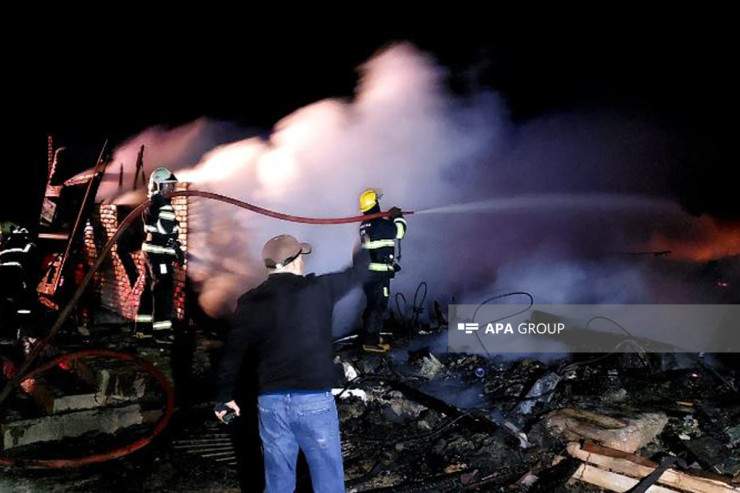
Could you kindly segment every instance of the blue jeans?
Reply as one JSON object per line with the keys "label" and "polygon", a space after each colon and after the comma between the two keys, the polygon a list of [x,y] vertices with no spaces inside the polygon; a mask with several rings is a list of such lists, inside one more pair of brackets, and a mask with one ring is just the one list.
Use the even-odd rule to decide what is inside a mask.
{"label": "blue jeans", "polygon": [[265,467],[266,493],[293,493],[296,482],[296,466],[299,448],[303,451],[308,463],[314,491],[324,493],[344,492],[344,477],[337,410],[333,395],[329,391],[316,393],[281,393],[260,395],[258,401],[260,435],[263,445]]}

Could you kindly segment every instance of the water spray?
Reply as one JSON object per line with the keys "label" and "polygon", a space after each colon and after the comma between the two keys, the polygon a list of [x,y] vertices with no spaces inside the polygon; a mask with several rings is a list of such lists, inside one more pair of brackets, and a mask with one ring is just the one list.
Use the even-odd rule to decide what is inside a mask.
{"label": "water spray", "polygon": [[680,207],[673,201],[638,195],[632,195],[612,193],[550,193],[548,194],[529,194],[491,199],[482,201],[448,205],[417,210],[415,214],[439,214],[489,212],[510,212],[540,208],[548,208],[569,209],[578,208],[594,210],[610,209],[656,210],[671,214],[677,214],[681,212]]}

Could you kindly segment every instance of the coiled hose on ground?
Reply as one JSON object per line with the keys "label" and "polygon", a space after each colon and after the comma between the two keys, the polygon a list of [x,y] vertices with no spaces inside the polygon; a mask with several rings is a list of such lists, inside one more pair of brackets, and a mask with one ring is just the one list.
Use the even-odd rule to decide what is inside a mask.
{"label": "coiled hose on ground", "polygon": [[42,469],[78,467],[103,462],[122,457],[140,449],[148,444],[165,429],[173,413],[175,406],[175,398],[174,391],[166,376],[151,363],[129,354],[110,350],[92,349],[65,354],[29,372],[22,380],[27,380],[61,364],[80,359],[93,357],[117,359],[123,361],[132,361],[138,364],[155,378],[166,394],[167,398],[165,411],[151,432],[146,436],[124,446],[119,447],[109,452],[93,454],[84,457],[71,459],[27,459],[4,457],[0,457],[0,466],[9,467],[15,466],[30,469]]}

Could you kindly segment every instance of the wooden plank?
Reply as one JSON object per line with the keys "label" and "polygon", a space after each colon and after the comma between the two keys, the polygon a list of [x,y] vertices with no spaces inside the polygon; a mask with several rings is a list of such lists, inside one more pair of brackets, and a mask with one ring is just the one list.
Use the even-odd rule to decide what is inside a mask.
{"label": "wooden plank", "polygon": [[[605,489],[616,492],[621,493],[627,492],[639,483],[638,480],[600,469],[594,466],[587,464],[582,464],[572,477],[574,479],[586,482]],[[653,485],[647,489],[647,493],[676,493],[675,490],[670,489],[657,485]]]}
{"label": "wooden plank", "polygon": [[[611,457],[583,450],[577,442],[571,442],[567,447],[569,454],[577,459],[621,475],[632,476],[626,479],[635,479],[635,484],[642,478],[653,472],[657,468],[636,463],[626,458]],[[673,469],[667,469],[658,480],[659,484],[686,491],[700,493],[730,493],[740,491],[726,483],[717,480],[695,477]],[[622,479],[618,484],[627,484]],[[601,480],[605,476],[599,476]]]}
{"label": "wooden plank", "polygon": [[[628,453],[614,449],[608,448],[591,441],[585,441],[580,448],[585,451],[616,458],[623,458],[635,463],[654,468],[659,465],[655,462],[650,460],[642,456]],[[730,483],[735,484],[735,481],[727,481],[728,478],[716,473],[702,470],[689,469],[683,472],[690,476],[718,481],[721,483]]]}
{"label": "wooden plank", "polygon": [[585,441],[581,447],[583,451],[589,452],[609,457],[625,459],[631,462],[652,468],[656,468],[658,464],[642,456],[637,455],[614,449],[608,448],[591,441]]}

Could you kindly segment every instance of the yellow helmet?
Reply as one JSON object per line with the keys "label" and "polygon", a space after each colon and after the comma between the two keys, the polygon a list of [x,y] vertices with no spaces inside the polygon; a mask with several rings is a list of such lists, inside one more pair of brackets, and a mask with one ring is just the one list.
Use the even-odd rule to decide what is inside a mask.
{"label": "yellow helmet", "polygon": [[359,202],[360,204],[360,209],[363,213],[368,211],[377,205],[379,201],[382,196],[382,192],[378,189],[365,189],[360,196]]}

